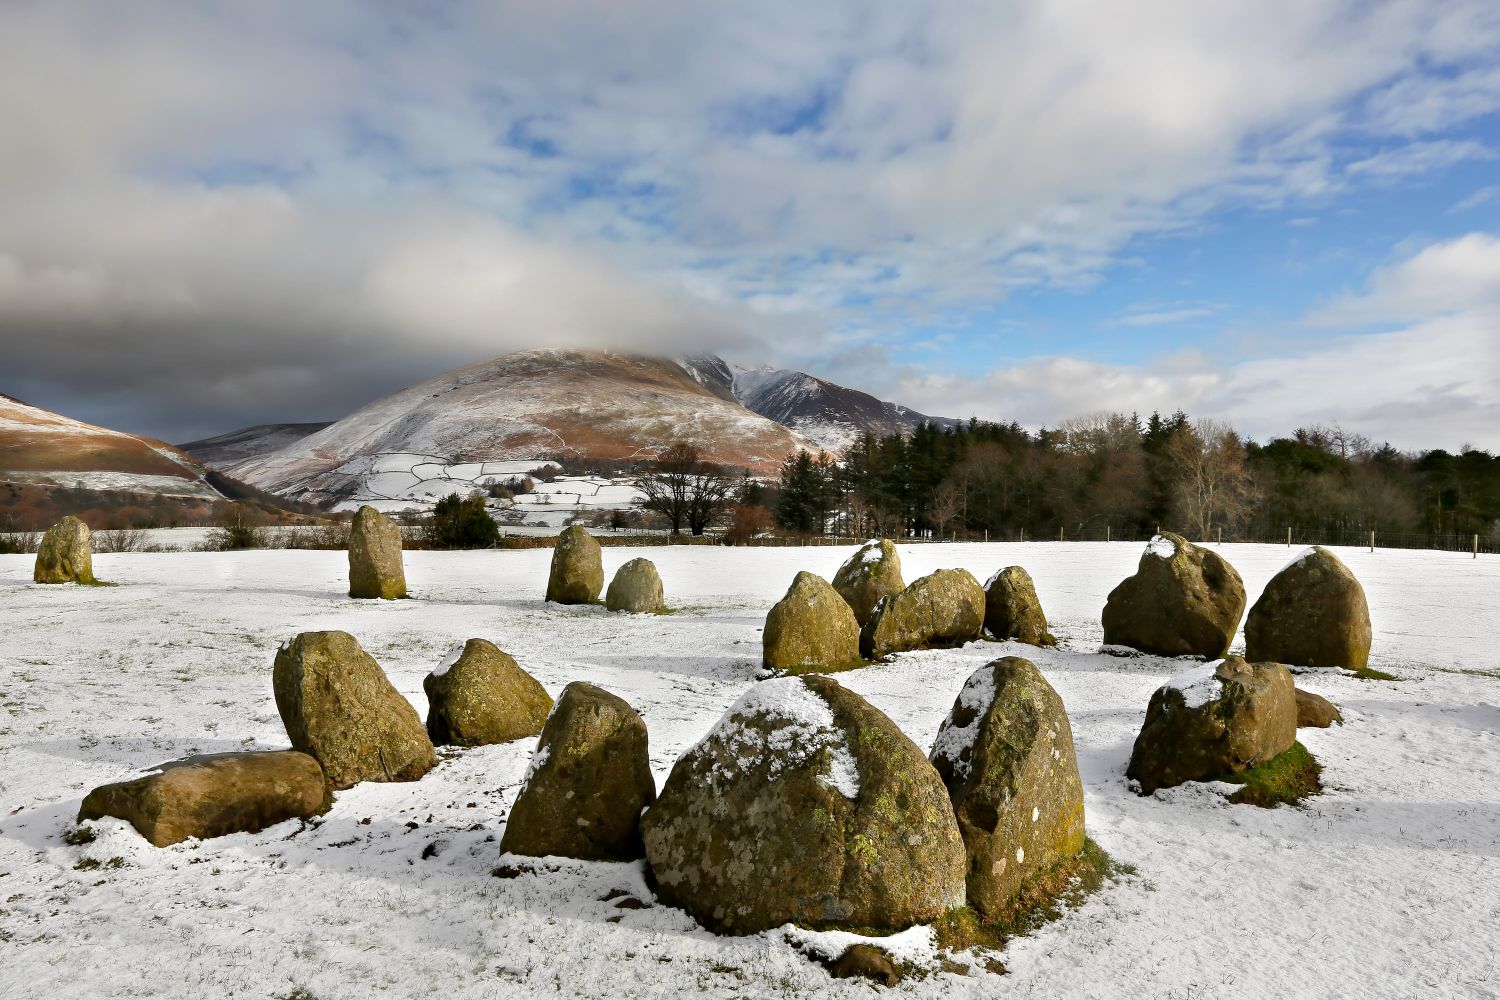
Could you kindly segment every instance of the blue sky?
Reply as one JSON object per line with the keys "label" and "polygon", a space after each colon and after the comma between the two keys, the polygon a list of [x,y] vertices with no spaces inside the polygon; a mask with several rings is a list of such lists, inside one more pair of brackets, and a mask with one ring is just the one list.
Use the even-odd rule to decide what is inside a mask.
{"label": "blue sky", "polygon": [[1,389],[75,416],[180,440],[253,422],[335,418],[375,396],[456,365],[529,346],[604,346],[655,353],[718,351],[741,363],[800,367],[930,412],[1051,425],[1092,410],[1175,410],[1229,420],[1261,440],[1306,423],[1336,423],[1404,448],[1500,444],[1500,9],[1490,0],[1264,0],[1256,3],[1098,2],[705,5],[654,0],[627,5],[583,1],[558,5],[441,2],[408,7],[355,4],[14,4],[0,12],[0,121],[9,143],[0,165],[0,344],[10,362]]}

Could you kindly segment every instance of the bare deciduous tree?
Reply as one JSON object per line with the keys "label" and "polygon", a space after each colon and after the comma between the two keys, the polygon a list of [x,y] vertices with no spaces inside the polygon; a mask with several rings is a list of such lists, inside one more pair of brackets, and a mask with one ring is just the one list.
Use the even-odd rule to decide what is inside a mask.
{"label": "bare deciduous tree", "polygon": [[1207,539],[1217,525],[1233,532],[1242,529],[1253,509],[1253,484],[1243,444],[1234,430],[1222,421],[1203,419],[1175,431],[1167,444],[1166,455],[1174,476],[1174,505],[1183,524],[1196,538]]}
{"label": "bare deciduous tree", "polygon": [[717,464],[703,461],[697,448],[685,442],[677,442],[666,449],[644,470],[637,485],[644,496],[641,507],[659,514],[669,523],[672,534],[679,534],[685,525],[695,535],[701,535],[727,508],[735,494],[739,479]]}

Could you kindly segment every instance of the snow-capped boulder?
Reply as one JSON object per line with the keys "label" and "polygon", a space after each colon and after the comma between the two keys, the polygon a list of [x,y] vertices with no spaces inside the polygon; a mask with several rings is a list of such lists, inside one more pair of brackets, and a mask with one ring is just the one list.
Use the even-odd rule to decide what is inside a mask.
{"label": "snow-capped boulder", "polygon": [[1005,656],[979,669],[968,678],[934,743],[931,760],[948,789],[968,856],[967,899],[980,913],[998,914],[1026,879],[1081,851],[1084,845],[1084,800],[1069,720],[1060,697],[1029,659]]}
{"label": "snow-capped boulder", "polygon": [[1106,646],[1123,646],[1162,656],[1195,655],[1211,660],[1225,655],[1245,608],[1245,592],[1239,573],[1217,553],[1197,546],[1178,535],[1165,532],[1153,538],[1142,555],[1136,573],[1116,586],[1109,596],[1101,618]]}
{"label": "snow-capped boulder", "polygon": [[586,604],[597,602],[604,583],[601,549],[597,542],[583,526],[573,525],[559,533],[554,550],[545,600],[563,604]]}
{"label": "snow-capped boulder", "polygon": [[1295,690],[1297,718],[1296,724],[1298,728],[1330,728],[1334,723],[1343,724],[1341,712],[1335,705],[1323,697],[1299,688]]}
{"label": "snow-capped boulder", "polygon": [[426,729],[434,745],[476,746],[503,743],[539,734],[554,703],[542,685],[512,658],[488,640],[475,638],[455,650],[432,672],[424,678],[423,686],[430,703]]}
{"label": "snow-capped boulder", "polygon": [[34,568],[34,582],[41,584],[79,583],[92,584],[96,582],[92,572],[90,531],[87,525],[75,516],[67,515],[47,530],[39,546]]}
{"label": "snow-capped boulder", "polygon": [[362,781],[406,781],[420,778],[436,764],[435,750],[415,709],[391,684],[376,661],[346,631],[304,632],[281,646],[273,667],[273,688],[277,707],[294,748],[315,757],[333,788],[346,788]]}
{"label": "snow-capped boulder", "polygon": [[1367,602],[1361,583],[1335,554],[1323,547],[1316,546],[1308,549],[1273,577],[1249,613],[1245,623],[1246,657],[1255,661],[1278,662],[1297,666],[1360,669],[1368,664],[1372,634]]}
{"label": "snow-capped boulder", "polygon": [[860,652],[868,659],[879,659],[895,652],[930,648],[960,646],[981,636],[985,616],[986,596],[983,588],[966,569],[943,569],[916,580],[899,594],[883,598],[876,606],[860,635]]}
{"label": "snow-capped boulder", "polygon": [[348,546],[349,574],[350,580],[349,597],[362,599],[399,599],[407,596],[402,553],[402,542],[399,527],[388,517],[367,504],[358,510],[352,520]]}
{"label": "snow-capped boulder", "polygon": [[1142,728],[1136,740],[1126,774],[1140,783],[1141,794],[1151,794],[1158,788],[1238,773],[1268,761],[1290,748],[1296,738],[1298,712],[1292,676],[1283,665],[1272,663],[1252,664],[1237,656],[1196,666],[1169,680],[1152,695]]}
{"label": "snow-capped boulder", "polygon": [[574,681],[564,689],[541,732],[525,781],[511,810],[501,842],[501,852],[527,856],[558,856],[599,861],[627,861],[642,857],[640,813],[657,798],[649,764],[647,731],[644,721],[625,700],[591,684]]}
{"label": "snow-capped boulder", "polygon": [[780,673],[797,673],[839,669],[860,664],[859,627],[852,610],[842,597],[821,577],[805,571],[798,573],[786,594],[769,612],[763,631],[763,664],[767,669]]}
{"label": "snow-capped boulder", "polygon": [[986,598],[984,624],[985,630],[994,637],[1001,640],[1014,639],[1020,642],[1040,647],[1054,646],[1056,641],[1049,631],[1032,579],[1025,569],[1019,566],[1011,566],[998,571],[985,585]]}
{"label": "snow-capped boulder", "polygon": [[814,927],[897,929],[933,920],[964,900],[964,849],[945,788],[924,754],[883,713],[827,677],[774,678],[754,685],[674,767],[658,801],[642,820],[642,831],[659,898],[719,933],[751,934],[789,922]]}
{"label": "snow-capped boulder", "polygon": [[91,791],[83,800],[78,817],[79,822],[110,816],[129,821],[149,843],[162,848],[192,838],[206,839],[242,832],[256,832],[288,819],[313,816],[325,807],[327,796],[323,771],[311,756],[290,750],[197,756],[164,765],[155,773],[133,780],[104,785]]}
{"label": "snow-capped boulder", "polygon": [[665,604],[663,585],[657,569],[649,559],[636,558],[627,562],[618,569],[607,590],[605,601],[607,610],[642,613],[658,613],[664,610]]}
{"label": "snow-capped boulder", "polygon": [[898,594],[904,589],[900,560],[894,543],[886,539],[872,539],[864,544],[839,568],[833,580],[833,587],[852,609],[859,625],[863,626],[868,620],[875,606],[881,598]]}

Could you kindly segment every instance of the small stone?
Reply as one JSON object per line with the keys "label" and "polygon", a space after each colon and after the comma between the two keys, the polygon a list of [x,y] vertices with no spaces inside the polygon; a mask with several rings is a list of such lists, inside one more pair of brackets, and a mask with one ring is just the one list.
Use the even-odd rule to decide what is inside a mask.
{"label": "small stone", "polygon": [[1297,728],[1330,728],[1334,723],[1343,724],[1341,713],[1338,708],[1324,697],[1299,689],[1295,689],[1297,716]]}
{"label": "small stone", "polygon": [[901,978],[900,972],[887,954],[878,948],[867,944],[856,944],[849,947],[830,967],[830,974],[836,979],[865,978],[887,987],[896,986]]}
{"label": "small stone", "polygon": [[621,566],[612,580],[606,594],[606,608],[611,611],[642,613],[659,613],[666,609],[662,581],[655,566],[649,559],[635,558]]}

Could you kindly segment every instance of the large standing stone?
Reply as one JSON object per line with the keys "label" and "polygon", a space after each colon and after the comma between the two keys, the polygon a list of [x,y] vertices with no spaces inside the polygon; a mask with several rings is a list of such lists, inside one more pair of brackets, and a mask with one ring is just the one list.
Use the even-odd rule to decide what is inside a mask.
{"label": "large standing stone", "polygon": [[1085,842],[1083,793],[1069,720],[1060,697],[1029,660],[1007,656],[979,669],[969,677],[935,740],[931,758],[951,797],[968,857],[967,899],[980,913],[997,914],[1013,898],[1026,879],[1082,851]]}
{"label": "large standing stone", "polygon": [[398,599],[407,597],[400,528],[389,518],[369,505],[359,508],[352,521],[348,546],[350,585],[349,594],[351,598],[372,599]]}
{"label": "large standing stone", "polygon": [[606,594],[606,606],[608,610],[643,613],[661,613],[665,607],[664,591],[661,579],[655,566],[648,558],[634,558],[620,567],[611,581]]}
{"label": "large standing stone", "polygon": [[998,571],[985,586],[986,602],[984,624],[986,630],[994,637],[1001,640],[1014,639],[1020,642],[1040,647],[1054,646],[1056,641],[1049,631],[1032,579],[1025,569],[1019,566],[1011,566]]}
{"label": "large standing stone", "polygon": [[1142,794],[1152,794],[1157,788],[1238,773],[1268,761],[1290,748],[1296,738],[1298,712],[1292,676],[1282,664],[1251,663],[1237,656],[1197,666],[1169,680],[1152,695],[1144,724],[1136,740],[1126,774],[1140,783]]}
{"label": "large standing stone", "polygon": [[1356,670],[1367,667],[1372,635],[1367,602],[1362,586],[1345,564],[1330,550],[1318,545],[1308,549],[1271,579],[1250,612],[1245,623],[1246,657],[1255,662],[1276,662],[1305,667],[1340,667]]}
{"label": "large standing stone", "polygon": [[904,588],[900,559],[894,543],[886,539],[872,539],[859,548],[838,570],[833,581],[833,587],[852,609],[859,626],[866,624],[875,606],[882,597],[898,595]]}
{"label": "large standing stone", "polygon": [[639,823],[642,810],[656,800],[655,786],[649,765],[647,729],[643,720],[624,700],[589,683],[573,682],[564,689],[542,731],[525,782],[511,810],[501,842],[501,851],[525,856],[560,856],[587,860],[626,861],[643,856]]}
{"label": "large standing stone", "polygon": [[40,544],[34,568],[34,582],[44,584],[78,583],[91,584],[96,582],[92,572],[90,533],[88,526],[76,517],[68,514],[46,531]]}
{"label": "large standing stone", "polygon": [[558,536],[553,554],[546,596],[546,600],[564,604],[589,604],[597,601],[604,584],[601,549],[598,543],[582,526],[574,525],[563,530]]}
{"label": "large standing stone", "polygon": [[426,731],[435,745],[475,746],[504,743],[539,734],[554,703],[541,684],[489,640],[474,638],[450,654],[425,680],[423,686],[430,703]]}
{"label": "large standing stone", "polygon": [[859,627],[851,608],[826,581],[812,573],[803,571],[798,573],[786,594],[768,613],[763,633],[763,665],[772,671],[796,673],[823,670],[835,670],[860,664]]}
{"label": "large standing stone", "polygon": [[129,821],[153,846],[164,847],[192,838],[206,839],[242,832],[253,833],[288,819],[312,816],[325,808],[327,796],[323,772],[314,758],[294,750],[197,756],[163,765],[158,772],[138,779],[101,786],[85,796],[78,817],[79,822],[110,816]]}
{"label": "large standing stone", "polygon": [[1109,595],[1102,617],[1105,645],[1128,647],[1148,653],[1165,656],[1196,655],[1211,659],[1223,656],[1233,638],[1246,603],[1242,580],[1232,566],[1215,552],[1193,545],[1180,535],[1165,533],[1154,537],[1141,557],[1136,574],[1119,583]]}
{"label": "large standing stone", "polygon": [[860,652],[868,659],[877,659],[901,651],[962,645],[981,636],[985,616],[986,596],[983,588],[966,569],[944,569],[918,579],[897,595],[882,599],[863,628],[860,638]]}
{"label": "large standing stone", "polygon": [[745,935],[791,922],[808,926],[895,929],[933,920],[964,900],[964,851],[945,788],[925,756],[883,713],[827,677],[805,676],[771,679],[753,686],[703,739],[676,763],[657,803],[647,813],[641,826],[659,899],[682,908],[715,932]]}
{"label": "large standing stone", "polygon": [[435,750],[413,706],[392,686],[375,660],[346,631],[303,632],[280,647],[273,669],[273,687],[277,706],[294,748],[316,757],[333,788],[346,788],[362,781],[416,781],[436,764]]}

